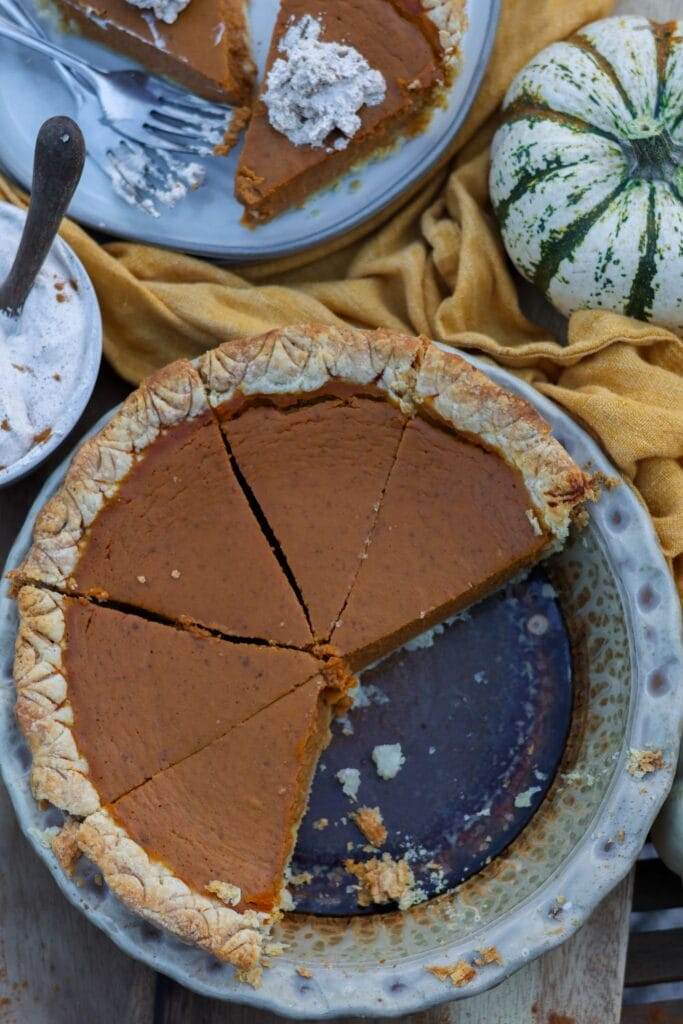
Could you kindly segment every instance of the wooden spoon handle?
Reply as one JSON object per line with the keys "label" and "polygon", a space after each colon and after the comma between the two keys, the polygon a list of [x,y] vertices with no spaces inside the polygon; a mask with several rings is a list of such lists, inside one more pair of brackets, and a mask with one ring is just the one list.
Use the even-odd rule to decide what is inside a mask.
{"label": "wooden spoon handle", "polygon": [[78,126],[70,117],[58,116],[45,121],[38,134],[35,148],[31,200],[16,257],[7,277],[0,287],[0,309],[14,317],[19,315],[57,233],[62,219],[80,179],[85,159],[85,142]]}

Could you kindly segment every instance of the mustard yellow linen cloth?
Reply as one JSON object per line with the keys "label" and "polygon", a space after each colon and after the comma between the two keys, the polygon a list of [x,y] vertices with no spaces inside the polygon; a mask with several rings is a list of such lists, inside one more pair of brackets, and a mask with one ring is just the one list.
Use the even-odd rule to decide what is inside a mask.
{"label": "mustard yellow linen cloth", "polygon": [[[571,318],[568,344],[562,347],[524,317],[489,205],[487,183],[490,144],[500,103],[514,74],[543,46],[612,11],[611,0],[505,0],[491,64],[473,109],[445,166],[380,225],[366,226],[365,235],[286,263],[224,269],[205,261],[123,241],[100,246],[79,227],[65,220],[62,233],[86,266],[97,291],[103,314],[106,357],[127,380],[135,383],[157,367],[181,355],[193,356],[223,340],[295,322],[351,323],[369,327],[386,326],[420,333],[496,359],[561,404],[597,437],[615,464],[637,489],[651,512],[664,552],[673,564],[683,594],[683,341],[667,331],[609,313],[585,311]],[[20,205],[24,197],[0,178],[0,195]]]}

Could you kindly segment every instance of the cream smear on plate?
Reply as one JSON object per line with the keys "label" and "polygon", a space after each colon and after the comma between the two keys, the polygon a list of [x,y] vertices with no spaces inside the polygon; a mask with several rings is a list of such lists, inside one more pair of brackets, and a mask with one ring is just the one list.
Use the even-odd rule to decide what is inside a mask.
{"label": "cream smear on plate", "polygon": [[[37,445],[44,444],[60,430],[75,393],[80,387],[87,349],[92,345],[90,319],[72,270],[53,245],[18,318],[11,318],[0,311],[0,477]],[[0,206],[0,279],[5,279],[18,247],[23,221],[17,211]]]}
{"label": "cream smear on plate", "polygon": [[287,56],[275,61],[267,76],[267,88],[262,99],[267,107],[271,126],[298,146],[325,147],[325,141],[332,132],[340,133],[330,146],[336,150],[344,149],[362,125],[358,112],[364,106],[376,106],[382,103],[386,94],[386,82],[381,72],[372,68],[356,49],[346,44],[320,41],[322,24],[311,15],[305,15],[288,29],[279,44],[278,50]]}

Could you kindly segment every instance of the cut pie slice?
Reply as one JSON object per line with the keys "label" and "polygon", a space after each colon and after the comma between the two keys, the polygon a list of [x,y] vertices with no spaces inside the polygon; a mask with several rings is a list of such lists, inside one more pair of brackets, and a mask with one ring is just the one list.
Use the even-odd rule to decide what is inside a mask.
{"label": "cut pie slice", "polygon": [[526,402],[503,390],[464,360],[430,346],[424,353],[414,393],[417,413],[405,430],[364,563],[331,641],[353,667],[363,666],[489,594],[564,542],[572,513],[591,493],[590,482],[553,438],[547,425]]}
{"label": "cut pie slice", "polygon": [[359,569],[406,421],[400,400],[419,350],[417,340],[387,336],[384,346],[378,334],[372,351],[355,332],[329,329],[274,332],[254,346],[251,340],[225,343],[199,365],[234,457],[276,537],[301,592],[316,639],[326,643]]}
{"label": "cut pie slice", "polygon": [[[235,194],[245,208],[248,221],[264,222],[287,208],[298,205],[315,192],[332,182],[352,165],[396,141],[397,137],[418,126],[418,120],[435,98],[435,91],[444,80],[446,64],[459,44],[463,5],[461,0],[282,0],[270,47],[264,81],[248,127],[236,177]],[[263,97],[267,89],[267,75],[276,60],[283,57],[281,46],[285,32],[308,16],[321,25],[320,42],[350,45],[364,57],[371,69],[381,73],[387,86],[383,101],[375,106],[363,106],[358,112],[362,125],[343,148],[334,146],[335,136],[322,146],[293,144],[289,137],[272,127]]]}
{"label": "cut pie slice", "polygon": [[21,580],[45,583],[59,589],[135,607],[170,620],[195,622],[230,636],[256,638],[303,647],[311,641],[310,631],[298,600],[267,541],[234,474],[217,423],[209,409],[199,378],[191,365],[182,361],[167,367],[130,396],[103,431],[80,449],[59,492],[48,502],[35,524],[33,548],[15,576]]}
{"label": "cut pie slice", "polygon": [[235,644],[196,632],[186,631],[28,585],[18,595],[21,624],[16,655],[17,717],[33,753],[32,787],[35,794],[74,814],[88,813],[141,785],[148,778],[192,754],[313,677],[321,668],[319,661],[304,652],[251,644]]}
{"label": "cut pie slice", "polygon": [[191,0],[184,10],[182,3],[158,1],[154,6],[161,11],[166,6],[170,17],[180,8],[176,20],[168,23],[155,15],[151,1],[147,9],[126,0],[57,0],[62,11],[77,24],[84,34],[136,60],[155,73],[169,76],[196,93],[211,99],[241,105],[250,103],[255,71],[249,43],[245,0]]}
{"label": "cut pie slice", "polygon": [[[85,820],[78,835],[81,847],[100,867],[108,884],[133,908],[245,969],[258,965],[262,932],[278,913],[283,895],[286,869],[305,808],[317,758],[328,741],[331,710],[324,679],[316,677],[189,758],[159,774],[106,809]],[[225,917],[239,919],[250,935],[225,952]],[[163,865],[173,865],[173,878]],[[221,899],[241,913],[221,905]]]}

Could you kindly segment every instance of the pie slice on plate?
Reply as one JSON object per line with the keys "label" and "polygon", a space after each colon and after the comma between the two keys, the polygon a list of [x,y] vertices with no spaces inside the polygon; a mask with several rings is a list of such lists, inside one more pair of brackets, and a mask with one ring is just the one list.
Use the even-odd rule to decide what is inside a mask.
{"label": "pie slice on plate", "polygon": [[234,965],[256,983],[263,940],[280,912],[285,875],[318,756],[328,740],[330,717],[356,671],[494,590],[564,544],[572,520],[594,494],[592,480],[571,460],[534,409],[456,355],[393,331],[305,326],[223,344],[193,366],[180,360],[139,387],[96,438],[84,443],[61,487],[37,519],[33,547],[18,572],[20,625],[16,670],[19,720],[33,753],[33,790],[72,812],[69,836],[98,864],[113,890],[133,909]]}
{"label": "pie slice on plate", "polygon": [[[392,143],[408,131],[420,129],[419,119],[435,100],[437,89],[444,81],[461,36],[463,4],[458,0],[323,0],[282,0],[268,55],[265,78],[248,127],[236,175],[235,195],[245,207],[247,221],[255,223],[269,220],[287,208],[301,204],[307,197],[334,181],[351,166]],[[320,41],[353,47],[367,62],[370,68],[382,75],[387,89],[381,102],[359,108],[360,127],[348,140],[334,133],[320,145],[298,144],[272,125],[266,101],[269,74],[277,60],[282,60],[286,33],[309,18],[320,26]]]}
{"label": "pie slice on plate", "polygon": [[170,621],[193,622],[225,634],[304,646],[312,639],[304,613],[286,576],[261,529],[234,474],[217,424],[209,408],[198,375],[189,363],[179,361],[154,376],[129,397],[104,430],[81,448],[58,495],[46,505],[35,526],[33,550],[16,576],[67,591],[141,609]]}
{"label": "pie slice on plate", "polygon": [[141,63],[154,73],[168,76],[204,97],[241,106],[250,103],[255,71],[249,44],[245,0],[192,0],[186,5],[178,0],[158,0],[141,6],[125,0],[56,0],[66,17],[74,20],[84,34]]}

